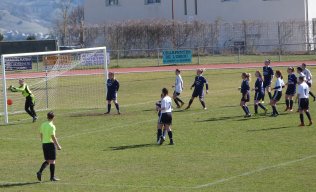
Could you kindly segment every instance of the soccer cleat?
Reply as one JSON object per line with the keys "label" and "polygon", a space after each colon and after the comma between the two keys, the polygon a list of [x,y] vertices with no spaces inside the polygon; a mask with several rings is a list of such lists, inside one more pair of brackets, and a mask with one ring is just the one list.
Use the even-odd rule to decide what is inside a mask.
{"label": "soccer cleat", "polygon": [[303,124],[302,122],[301,124],[297,126],[301,127],[305,126],[304,122]]}
{"label": "soccer cleat", "polygon": [[247,118],[252,116],[250,113],[246,115],[245,114],[244,118]]}
{"label": "soccer cleat", "polygon": [[290,112],[293,112],[293,109],[290,109]]}
{"label": "soccer cleat", "polygon": [[207,110],[206,106],[205,108],[202,109]]}
{"label": "soccer cleat", "polygon": [[289,108],[287,108],[283,111],[285,112],[289,110]]}
{"label": "soccer cleat", "polygon": [[121,114],[118,110],[117,114],[120,115]]}
{"label": "soccer cleat", "polygon": [[180,108],[182,108],[182,106],[186,103],[182,102],[184,103],[181,103]]}
{"label": "soccer cleat", "polygon": [[191,107],[188,106],[184,109],[187,110]]}
{"label": "soccer cleat", "polygon": [[33,118],[33,123],[37,121],[36,120],[39,118],[36,116],[34,117]]}
{"label": "soccer cleat", "polygon": [[175,108],[181,108],[181,106],[179,105]]}
{"label": "soccer cleat", "polygon": [[267,115],[267,113],[268,109],[265,109],[264,112],[265,115]]}
{"label": "soccer cleat", "polygon": [[158,144],[161,145],[162,145],[165,140],[165,139],[162,135],[159,139]]}
{"label": "soccer cleat", "polygon": [[55,182],[55,181],[59,181],[61,180],[55,177],[54,177],[50,179],[50,181]]}
{"label": "soccer cleat", "polygon": [[169,141],[171,142],[167,145],[174,145],[174,142],[173,141]]}
{"label": "soccer cleat", "polygon": [[107,113],[103,113],[106,114],[110,114],[110,112],[105,112]]}
{"label": "soccer cleat", "polygon": [[308,126],[311,126],[313,123],[314,122],[310,121]]}
{"label": "soccer cleat", "polygon": [[271,117],[276,117],[280,114],[276,113],[273,113],[272,112]]}
{"label": "soccer cleat", "polygon": [[37,178],[40,182],[42,179],[41,178],[42,174],[39,172],[37,172],[36,174],[37,176]]}
{"label": "soccer cleat", "polygon": [[264,104],[264,101],[261,101],[262,104]]}

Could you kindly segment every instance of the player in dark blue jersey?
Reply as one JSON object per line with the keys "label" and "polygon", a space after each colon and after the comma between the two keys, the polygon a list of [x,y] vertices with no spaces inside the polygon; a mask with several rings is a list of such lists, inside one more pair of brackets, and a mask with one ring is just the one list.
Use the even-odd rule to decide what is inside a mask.
{"label": "player in dark blue jersey", "polygon": [[199,99],[202,105],[205,110],[207,109],[205,104],[204,97],[204,83],[206,87],[206,93],[208,93],[208,82],[205,77],[202,76],[204,71],[204,69],[197,69],[197,77],[196,75],[195,80],[190,89],[192,89],[194,86],[194,92],[193,90],[192,96],[187,107],[184,109],[189,109],[193,101],[196,97],[199,97]]}
{"label": "player in dark blue jersey", "polygon": [[239,87],[241,94],[242,92],[242,97],[240,102],[240,106],[241,106],[245,113],[245,118],[250,117],[251,117],[251,114],[248,107],[246,103],[249,102],[250,98],[250,88],[249,84],[250,78],[250,74],[248,73],[242,73],[241,78],[243,79],[240,89]]}
{"label": "player in dark blue jersey", "polygon": [[108,108],[107,106],[108,111],[104,114],[109,114],[111,109],[111,101],[113,101],[116,107],[118,115],[119,113],[120,115],[119,103],[118,105],[117,97],[117,93],[119,89],[120,85],[118,81],[118,80],[115,79],[115,76],[113,72],[109,72],[108,75],[109,77],[107,81],[107,99],[106,97],[108,104]]}
{"label": "player in dark blue jersey", "polygon": [[[274,76],[274,72],[272,68],[271,66],[270,68],[270,65],[271,61],[269,59],[264,62],[265,67],[264,65],[263,70],[263,75],[264,79],[263,84],[265,90],[267,91],[269,98],[270,99],[272,98],[271,89],[271,83]],[[262,101],[264,101],[264,97],[263,95]]]}
{"label": "player in dark blue jersey", "polygon": [[256,71],[255,75],[257,78],[256,83],[255,81],[255,86],[254,90],[255,90],[254,102],[254,106],[255,114],[258,114],[258,106],[264,110],[266,115],[267,110],[266,107],[261,104],[260,101],[263,97],[264,93],[263,81],[261,73],[258,71]]}
{"label": "player in dark blue jersey", "polygon": [[286,107],[285,111],[289,111],[288,110],[292,112],[293,110],[293,98],[296,93],[297,78],[294,73],[295,69],[293,67],[289,67],[287,70],[288,74],[288,82],[286,83],[287,87],[286,93],[285,96]]}

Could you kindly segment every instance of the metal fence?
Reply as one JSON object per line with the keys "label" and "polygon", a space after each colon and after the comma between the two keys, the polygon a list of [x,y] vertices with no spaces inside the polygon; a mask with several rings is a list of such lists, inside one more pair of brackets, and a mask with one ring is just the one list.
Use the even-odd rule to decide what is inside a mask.
{"label": "metal fence", "polygon": [[[191,50],[193,54],[192,63],[190,64],[202,64],[239,63],[244,63],[261,62],[267,59],[272,59],[270,60],[279,62],[286,61],[292,61],[294,62],[316,60],[316,51],[309,48],[314,47],[316,44],[312,43],[309,44],[305,43],[300,44],[289,44],[267,45],[250,45],[252,46],[239,45],[223,47],[182,47],[177,50]],[[162,50],[173,50],[166,48],[164,49],[160,48],[155,49],[140,49],[118,50],[109,50],[111,59],[110,64],[110,68],[125,67],[134,67],[157,66],[163,65],[162,60]],[[302,49],[306,51],[292,51],[298,48]],[[262,51],[267,50],[269,51]]]}

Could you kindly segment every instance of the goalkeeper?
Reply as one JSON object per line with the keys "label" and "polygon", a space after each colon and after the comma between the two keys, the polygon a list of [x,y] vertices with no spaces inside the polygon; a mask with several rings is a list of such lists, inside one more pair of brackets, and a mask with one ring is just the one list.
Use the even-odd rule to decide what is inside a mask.
{"label": "goalkeeper", "polygon": [[25,83],[24,79],[19,79],[19,85],[21,86],[17,87],[17,88],[11,85],[9,88],[10,91],[15,92],[22,92],[22,95],[26,98],[25,103],[25,111],[33,118],[33,122],[35,122],[37,119],[38,118],[34,109],[35,103],[35,98],[31,91],[30,92],[29,86]]}

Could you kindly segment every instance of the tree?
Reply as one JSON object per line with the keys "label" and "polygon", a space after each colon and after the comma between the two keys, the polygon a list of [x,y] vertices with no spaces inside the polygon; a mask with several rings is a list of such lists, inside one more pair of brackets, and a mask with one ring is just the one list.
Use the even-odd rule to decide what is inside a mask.
{"label": "tree", "polygon": [[36,40],[36,39],[35,35],[30,35],[25,39],[28,40]]}

